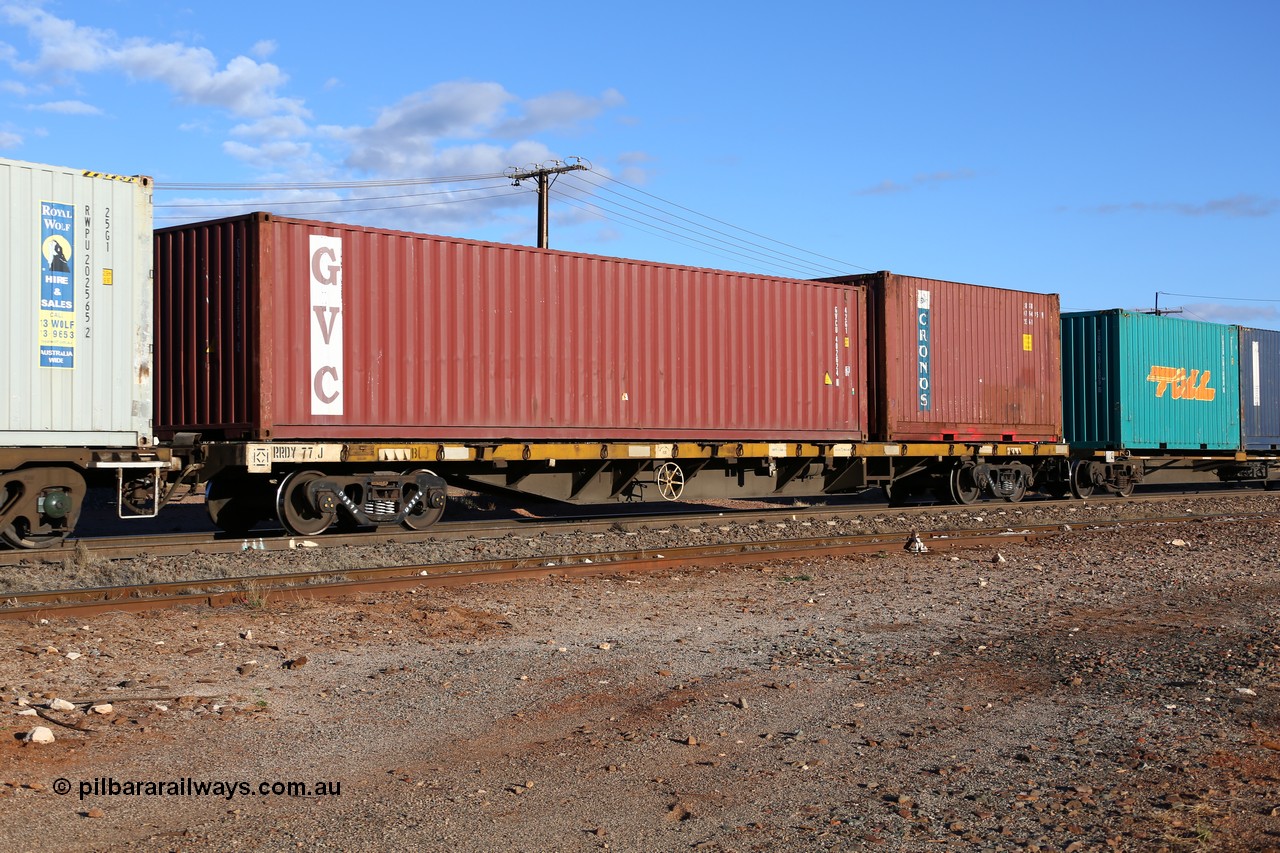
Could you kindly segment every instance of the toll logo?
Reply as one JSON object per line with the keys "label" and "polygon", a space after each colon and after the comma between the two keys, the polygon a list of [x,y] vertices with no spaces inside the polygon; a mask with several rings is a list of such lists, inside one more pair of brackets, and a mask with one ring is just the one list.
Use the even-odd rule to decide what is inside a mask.
{"label": "toll logo", "polygon": [[310,410],[312,415],[342,415],[344,410],[343,294],[342,242],[340,237],[310,235],[310,287],[309,322],[310,330]]}
{"label": "toll logo", "polygon": [[1146,381],[1156,383],[1155,396],[1159,398],[1164,396],[1168,389],[1171,399],[1213,401],[1216,395],[1216,389],[1208,386],[1211,380],[1211,371],[1202,371],[1152,365]]}

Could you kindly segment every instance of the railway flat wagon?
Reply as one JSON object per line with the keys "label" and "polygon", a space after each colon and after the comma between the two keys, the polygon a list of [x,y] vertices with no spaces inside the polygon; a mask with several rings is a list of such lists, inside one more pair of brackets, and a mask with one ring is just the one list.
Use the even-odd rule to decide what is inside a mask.
{"label": "railway flat wagon", "polygon": [[[276,487],[275,514],[297,533],[327,526],[338,504],[359,523],[376,520],[369,495],[390,495],[384,505],[439,501],[437,472],[463,485],[510,489],[581,502],[641,497],[716,496],[749,492],[754,482],[771,494],[814,478],[832,487],[867,433],[865,293],[859,286],[775,278],[279,217],[261,213],[156,231],[157,432],[205,447],[211,511],[225,528],[274,512],[236,499],[247,487],[238,477],[300,475]],[[396,472],[386,491],[366,468]]]}
{"label": "railway flat wagon", "polygon": [[1066,436],[1074,451],[1086,451],[1076,470],[1074,486],[1087,492],[1102,484],[1125,494],[1151,470],[1190,468],[1219,470],[1224,463],[1242,462],[1239,339],[1238,327],[1118,310],[1063,313],[1063,390]]}
{"label": "railway flat wagon", "polygon": [[1246,451],[1269,453],[1280,451],[1280,331],[1239,327],[1240,355],[1239,363],[1242,442]]}
{"label": "railway flat wagon", "polygon": [[[1062,442],[1062,409],[1059,382],[1060,359],[1059,296],[882,272],[831,279],[864,287],[868,290],[868,370],[873,391],[869,404],[869,427],[872,440],[912,444],[912,462],[889,462],[894,474],[888,490],[919,492],[928,486],[965,504],[980,491],[1015,500],[1029,487],[1062,480]],[[918,458],[930,454],[946,458],[941,489],[937,467]],[[1020,458],[990,458],[1003,453]]]}
{"label": "railway flat wagon", "polygon": [[1062,319],[1064,350],[1063,391],[1066,419],[1066,438],[1073,446],[1115,450],[1235,451],[1240,448],[1239,343],[1237,327],[1119,310],[1064,313]]}
{"label": "railway flat wagon", "polygon": [[869,356],[874,389],[870,412],[872,438],[896,441],[1060,441],[1062,436],[1062,401],[1057,389],[1060,361],[1059,296],[881,272],[838,279],[868,288]]}
{"label": "railway flat wagon", "polygon": [[39,547],[59,541],[74,527],[85,494],[85,475],[121,476],[128,471],[153,484],[168,455],[153,447],[151,350],[152,288],[152,186],[148,177],[114,175],[0,158],[0,304],[6,323],[0,346],[5,368],[0,371],[0,538],[18,547]]}

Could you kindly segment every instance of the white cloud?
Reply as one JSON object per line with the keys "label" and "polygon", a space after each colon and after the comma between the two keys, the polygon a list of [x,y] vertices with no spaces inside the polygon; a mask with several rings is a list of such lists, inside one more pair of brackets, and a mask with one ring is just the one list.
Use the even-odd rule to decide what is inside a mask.
{"label": "white cloud", "polygon": [[222,144],[223,151],[229,155],[263,170],[277,169],[286,164],[294,170],[313,159],[312,147],[307,143],[284,140],[269,141],[259,145],[251,145],[236,141],[228,141]]}
{"label": "white cloud", "polygon": [[252,54],[260,59],[264,59],[275,53],[278,47],[276,40],[260,40],[254,44],[250,50]]}
{"label": "white cloud", "polygon": [[424,91],[411,94],[395,104],[381,110],[372,126],[353,130],[351,137],[358,143],[362,140],[382,142],[394,142],[448,138],[477,138],[497,124],[506,105],[516,99],[499,84],[458,81],[438,84]]}
{"label": "white cloud", "polygon": [[67,115],[102,115],[104,111],[93,105],[77,100],[64,100],[44,103],[30,106],[35,110]]}
{"label": "white cloud", "polygon": [[114,53],[115,63],[132,78],[158,81],[172,89],[183,102],[222,108],[235,115],[250,117],[261,117],[280,112],[295,115],[308,115],[301,101],[276,95],[276,90],[289,79],[277,66],[269,63],[259,63],[245,56],[236,56],[220,71],[212,53],[203,48],[193,48],[175,44],[138,44],[134,43]]}
{"label": "white cloud", "polygon": [[887,179],[857,192],[856,195],[880,195],[900,193],[944,183],[973,179],[977,174],[969,169],[963,168],[952,171],[941,171],[930,173],[921,173],[904,182]]}
{"label": "white cloud", "polygon": [[907,191],[909,186],[887,179],[872,186],[863,189],[858,192],[859,195],[877,195],[898,193]]}
{"label": "white cloud", "polygon": [[1274,327],[1280,318],[1280,312],[1273,305],[1238,303],[1185,303],[1182,307],[1184,318],[1198,319],[1216,323],[1237,324],[1248,326]]}
{"label": "white cloud", "polygon": [[[78,26],[72,21],[59,18],[35,6],[6,5],[0,8],[0,13],[7,22],[26,29],[29,36],[38,44],[39,54],[35,61],[22,61],[13,56],[8,59],[15,68],[26,73],[52,74],[62,77],[71,72],[99,70],[105,63],[107,51],[103,42],[115,35],[107,31]],[[66,45],[75,45],[75,50],[67,50]]]}
{"label": "white cloud", "polygon": [[[522,101],[496,82],[452,81],[412,94],[381,111],[369,127],[325,128],[327,132],[352,146],[347,162],[352,168],[379,175],[436,174],[466,174],[452,170],[468,164],[482,174],[508,167],[547,160],[555,156],[546,145],[527,138],[541,132],[570,130],[574,125],[623,102],[620,94],[610,89],[597,99],[564,92]],[[518,139],[508,146],[485,144],[442,147],[449,140],[487,139]]]}
{"label": "white cloud", "polygon": [[[136,80],[148,80],[167,85],[183,103],[219,107],[241,117],[260,117],[279,112],[294,115],[307,115],[301,100],[279,96],[278,91],[289,79],[277,66],[242,56],[233,57],[222,69],[211,51],[178,43],[159,43],[140,38],[123,39],[113,31],[81,26],[70,20],[59,18],[42,9],[10,5],[0,8],[0,16],[12,24],[25,28],[38,47],[37,58],[28,62],[9,56],[10,65],[20,72],[66,83],[78,73],[116,71]],[[254,50],[264,51],[269,42],[258,42]]]}
{"label": "white cloud", "polygon": [[597,116],[608,109],[620,106],[626,101],[615,89],[609,89],[598,98],[592,98],[569,92],[560,92],[533,98],[523,104],[523,114],[503,123],[494,129],[494,135],[504,137],[525,136],[549,130],[563,131],[578,123]]}
{"label": "white cloud", "polygon": [[1221,216],[1231,218],[1258,218],[1270,216],[1280,211],[1280,199],[1264,197],[1248,194],[1240,194],[1235,196],[1202,202],[1138,202],[1104,205],[1093,208],[1093,212],[1107,214],[1122,212],[1141,212],[1172,213],[1178,215],[1195,217],[1210,216]]}
{"label": "white cloud", "polygon": [[634,185],[642,185],[647,183],[651,175],[651,168],[656,159],[646,152],[624,152],[616,158],[621,167],[619,179],[626,183]]}
{"label": "white cloud", "polygon": [[249,123],[236,125],[230,131],[233,136],[244,138],[276,138],[299,137],[305,135],[308,131],[308,126],[301,118],[295,115],[274,115]]}
{"label": "white cloud", "polygon": [[[592,121],[626,103],[615,88],[591,96],[561,90],[524,99],[497,82],[465,80],[441,82],[380,106],[369,123],[316,126],[303,99],[288,96],[289,75],[267,58],[277,55],[277,41],[261,39],[228,61],[202,45],[198,33],[172,37],[167,41],[121,35],[112,30],[86,26],[41,8],[38,2],[19,6],[17,0],[0,0],[0,26],[25,33],[31,44],[13,48],[0,42],[0,60],[17,72],[13,81],[0,82],[0,88],[32,102],[28,109],[76,115],[101,114],[97,107],[64,92],[90,73],[161,85],[177,102],[199,108],[173,117],[174,129],[222,138],[221,151],[257,172],[257,180],[286,182],[335,180],[351,176],[390,178],[488,174],[499,175],[508,167],[547,162],[579,151],[556,151],[540,137],[581,132]],[[360,198],[361,192],[342,192],[349,212],[367,205],[370,211],[351,214],[354,220],[369,222],[382,218],[397,227],[466,232],[482,224],[505,223],[523,230],[534,205],[527,187],[515,191],[500,177],[441,194],[439,188],[410,190],[401,200],[382,190],[370,191],[385,198]],[[643,182],[643,154],[631,156],[625,179]],[[24,141],[16,132],[0,136],[0,144],[12,147]],[[340,78],[319,81],[327,89],[348,86]]]}
{"label": "white cloud", "polygon": [[17,148],[23,143],[23,138],[18,134],[6,131],[0,131],[0,149],[12,149]]}

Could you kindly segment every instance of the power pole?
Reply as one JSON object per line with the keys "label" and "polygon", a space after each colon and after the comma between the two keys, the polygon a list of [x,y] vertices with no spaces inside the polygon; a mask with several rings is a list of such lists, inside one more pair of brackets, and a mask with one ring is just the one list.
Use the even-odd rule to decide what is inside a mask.
{"label": "power pole", "polygon": [[1159,316],[1173,314],[1179,314],[1183,313],[1183,309],[1160,309],[1159,302],[1160,292],[1156,290],[1155,297],[1155,307],[1153,312],[1142,312],[1145,313],[1153,313],[1155,316]]}
{"label": "power pole", "polygon": [[538,164],[522,169],[511,167],[504,171],[504,175],[512,180],[512,186],[519,186],[523,180],[536,179],[538,198],[537,248],[549,248],[549,190],[553,180],[552,176],[573,171],[590,169],[590,164],[584,164],[581,158],[572,157],[573,163],[566,163],[556,160],[546,164]]}

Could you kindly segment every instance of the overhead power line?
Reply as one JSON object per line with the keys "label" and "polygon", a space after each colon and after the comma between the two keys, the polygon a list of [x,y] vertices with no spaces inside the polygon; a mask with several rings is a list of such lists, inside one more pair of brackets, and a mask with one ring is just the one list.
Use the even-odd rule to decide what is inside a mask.
{"label": "overhead power line", "polygon": [[1176,293],[1162,291],[1158,291],[1157,294],[1182,298],[1199,299],[1204,299],[1212,302],[1225,301],[1257,302],[1264,303],[1280,303],[1280,299],[1272,299],[1241,297],[1230,297],[1218,295],[1200,295]]}
{"label": "overhead power line", "polygon": [[[305,215],[317,215],[338,216],[352,213],[411,209],[472,202],[495,198],[519,195],[519,193],[504,187],[498,192],[492,192],[485,195],[462,198],[451,198],[434,201],[407,204],[358,207],[349,206],[350,199],[344,200],[315,200],[295,203],[299,204],[340,204],[345,205],[338,210],[322,211],[307,211]],[[229,205],[246,212],[267,207],[273,208],[282,203],[278,202],[263,205],[250,202]],[[190,220],[190,216],[174,214],[154,217],[158,220]],[[198,205],[175,204],[167,206],[179,210],[194,207],[204,209]],[[377,201],[382,197],[373,197],[366,200]],[[476,192],[470,190],[458,192]]]}
{"label": "overhead power line", "polygon": [[[741,264],[744,257],[740,254],[730,254],[720,250],[712,243],[687,238],[677,232],[650,226],[640,220],[623,217],[630,220],[629,226],[662,239]],[[617,222],[619,219],[609,215],[608,211],[590,202],[569,196],[559,191],[557,195],[561,202],[595,217]]]}
{"label": "overhead power line", "polygon": [[758,267],[762,265],[773,270],[783,269],[788,270],[788,277],[815,277],[832,274],[833,270],[782,263],[776,258],[765,256],[758,252],[743,251],[738,245],[721,240],[705,239],[706,235],[689,229],[677,230],[660,218],[649,217],[650,221],[613,210],[607,209],[589,200],[592,196],[571,195],[564,191],[557,191],[557,197],[574,207],[605,219],[633,227],[650,234],[702,251],[709,251],[718,257],[727,258],[739,263],[745,260]]}
{"label": "overhead power line", "polygon": [[492,180],[505,177],[503,172],[472,175],[355,181],[309,182],[209,183],[186,183],[157,181],[154,186],[155,191],[251,191],[255,192],[293,190],[344,189],[370,188],[445,183],[460,183],[482,180]]}
{"label": "overhead power line", "polygon": [[662,203],[702,218],[778,245],[838,264],[842,272],[851,267],[868,272],[874,272],[875,270],[838,259],[812,252],[801,248],[740,227],[708,215],[700,213],[677,203],[665,199],[605,175],[600,175],[604,180],[653,199]]}
{"label": "overhead power line", "polygon": [[[266,200],[230,202],[224,201],[205,202],[201,201],[158,203],[154,205],[156,209],[227,208],[240,208],[257,203],[268,204],[273,207],[286,206],[329,204],[344,204],[353,202],[390,200],[481,192],[486,190],[504,188],[508,186],[505,182],[477,187],[445,190],[436,190],[419,193],[407,193],[394,195],[358,196],[346,198],[288,200]],[[456,201],[465,201],[469,199],[459,199]],[[404,205],[410,207],[419,205]],[[506,195],[512,193],[500,193]]]}
{"label": "overhead power line", "polygon": [[[678,230],[688,232],[687,236],[696,235],[695,242],[705,246],[716,245],[731,252],[734,256],[791,270],[805,276],[836,275],[847,272],[848,268],[835,268],[734,235],[719,229],[708,227],[682,216],[672,215],[652,205],[625,196],[587,181],[575,180],[574,187],[604,205],[611,205],[608,209],[592,204],[606,218],[616,218],[634,223],[646,222],[665,234],[676,234]],[[613,195],[657,212],[650,213],[627,204],[604,198],[592,192],[591,188],[599,188]],[[614,208],[629,211],[637,216],[619,213]],[[679,223],[687,223],[688,227]]]}
{"label": "overhead power line", "polygon": [[[233,211],[289,209],[297,215],[338,216],[378,211],[412,210],[440,205],[490,201],[522,193],[521,181],[536,181],[538,196],[538,246],[548,245],[550,196],[587,215],[733,262],[735,267],[786,277],[817,278],[873,269],[814,252],[730,223],[597,172],[578,157],[568,162],[557,161],[496,173],[395,179],[298,182],[156,182],[158,192],[297,194],[309,192],[344,192],[340,198],[296,198],[273,199],[165,201],[155,207],[172,213],[156,217],[160,220],[184,220],[208,211]],[[488,182],[504,178],[517,188],[502,192],[498,184],[398,193],[393,190],[418,186]]]}

